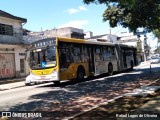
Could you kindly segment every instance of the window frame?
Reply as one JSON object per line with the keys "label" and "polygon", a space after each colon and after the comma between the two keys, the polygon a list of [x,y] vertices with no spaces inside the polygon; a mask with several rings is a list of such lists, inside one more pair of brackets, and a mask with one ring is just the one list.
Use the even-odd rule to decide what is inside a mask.
{"label": "window frame", "polygon": [[13,26],[12,25],[8,25],[0,23],[0,34],[2,35],[6,35],[13,36]]}
{"label": "window frame", "polygon": [[25,73],[25,63],[24,59],[20,59],[20,73]]}

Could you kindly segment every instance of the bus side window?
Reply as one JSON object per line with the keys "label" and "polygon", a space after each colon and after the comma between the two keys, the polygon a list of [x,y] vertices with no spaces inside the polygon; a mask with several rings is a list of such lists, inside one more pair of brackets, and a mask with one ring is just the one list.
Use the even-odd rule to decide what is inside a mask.
{"label": "bus side window", "polygon": [[114,47],[110,47],[110,58],[111,60],[115,60],[116,58],[115,50]]}
{"label": "bus side window", "polygon": [[59,50],[59,54],[60,64],[61,68],[68,68],[71,63],[73,63],[74,59],[74,54],[73,56],[74,48],[71,44],[62,44],[64,43],[60,44]]}
{"label": "bus side window", "polygon": [[82,46],[80,45],[75,45],[74,48],[74,62],[82,62],[83,60]]}
{"label": "bus side window", "polygon": [[104,54],[103,56],[104,58],[103,57],[104,61],[111,59],[110,58],[108,48],[109,47],[105,46],[103,48],[103,54]]}
{"label": "bus side window", "polygon": [[98,45],[96,49],[95,47],[95,61],[100,61],[101,59],[101,54],[100,56],[101,51],[99,46]]}
{"label": "bus side window", "polygon": [[67,50],[66,48],[66,61],[70,63],[73,62],[73,53],[71,48],[70,50],[70,46]]}
{"label": "bus side window", "polygon": [[103,46],[102,45],[102,49],[101,47],[102,51],[101,55],[103,56],[101,56],[103,61],[107,60],[105,58],[106,48],[107,47]]}
{"label": "bus side window", "polygon": [[60,68],[68,68],[70,64],[70,60],[68,59],[68,55],[66,54],[68,54],[66,49],[62,49],[64,48],[60,49],[60,55],[59,53],[60,57],[59,56],[60,60]]}
{"label": "bus side window", "polygon": [[61,54],[61,63],[64,64],[68,61],[67,60],[66,53],[64,49],[62,49],[60,56]]}
{"label": "bus side window", "polygon": [[87,50],[87,46],[82,47],[84,48],[83,51],[84,62],[88,62],[89,60],[88,51]]}

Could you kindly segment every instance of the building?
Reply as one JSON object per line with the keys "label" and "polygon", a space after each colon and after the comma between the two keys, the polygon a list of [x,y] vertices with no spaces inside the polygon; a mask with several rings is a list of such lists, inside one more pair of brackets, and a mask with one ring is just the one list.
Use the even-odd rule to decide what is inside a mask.
{"label": "building", "polygon": [[86,40],[99,41],[107,42],[111,43],[120,44],[124,44],[137,47],[138,57],[138,61],[140,62],[145,61],[147,56],[145,55],[147,55],[146,52],[146,50],[149,55],[149,47],[146,42],[145,37],[141,36],[141,37],[138,36],[133,33],[123,32],[117,36],[118,35],[109,34],[105,34],[101,35],[93,36],[93,33],[90,31],[86,32],[85,33],[85,38]]}
{"label": "building", "polygon": [[140,40],[139,40],[138,36],[133,34],[133,33],[124,32],[120,34],[119,33],[118,39],[118,43],[127,45],[131,45],[137,47],[137,51],[138,55],[137,54],[138,60],[139,63],[143,61],[144,61],[144,47],[142,43],[144,42]]}
{"label": "building", "polygon": [[147,43],[145,35],[141,33],[132,33],[124,32],[126,33],[121,33],[118,38],[118,43],[129,45],[131,45],[137,47],[138,57],[138,61],[141,62],[146,61],[147,56],[149,56],[150,50],[150,48]]}
{"label": "building", "polygon": [[105,34],[93,36],[93,32],[89,31],[87,32],[85,32],[85,38],[86,40],[99,41],[107,42],[112,43],[117,43],[117,36],[112,34]]}
{"label": "building", "polygon": [[38,40],[46,38],[50,38],[58,36],[60,37],[64,37],[75,38],[84,39],[84,35],[85,35],[82,29],[75,28],[71,27],[66,27],[64,28],[59,28],[57,29],[55,28],[51,30],[47,30],[38,32],[28,32],[28,35],[25,35],[24,38],[25,39],[29,41],[31,43]]}
{"label": "building", "polygon": [[0,79],[9,78],[19,77],[23,77],[27,75],[29,72],[28,65],[26,61],[25,60],[25,52],[27,48],[30,45],[25,41],[23,39],[23,31],[22,27],[27,21],[27,19],[15,16],[1,10],[0,11]]}

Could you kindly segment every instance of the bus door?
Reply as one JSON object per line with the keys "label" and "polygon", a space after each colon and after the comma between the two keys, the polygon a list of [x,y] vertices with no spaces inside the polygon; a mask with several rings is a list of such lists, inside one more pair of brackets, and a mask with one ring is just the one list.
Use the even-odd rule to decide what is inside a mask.
{"label": "bus door", "polygon": [[95,69],[94,58],[94,50],[92,46],[88,46],[87,49],[88,49],[89,63],[89,72],[93,75],[95,73]]}

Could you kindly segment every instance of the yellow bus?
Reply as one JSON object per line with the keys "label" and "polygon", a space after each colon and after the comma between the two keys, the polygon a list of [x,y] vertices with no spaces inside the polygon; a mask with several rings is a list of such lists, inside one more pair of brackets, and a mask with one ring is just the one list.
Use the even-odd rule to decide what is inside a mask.
{"label": "yellow bus", "polygon": [[137,63],[136,56],[137,56],[135,47],[124,45],[117,45],[110,43],[97,41],[95,42],[82,39],[68,38],[59,37],[55,37],[53,38],[49,38],[40,40],[32,43],[32,47],[29,51],[30,53],[29,57],[30,73],[26,78],[26,82],[25,83],[26,85],[30,85],[31,83],[42,82],[54,82],[55,84],[59,84],[61,80],[69,80],[74,79],[81,80],[85,78],[86,77],[103,74],[103,73],[107,73],[110,75],[112,75],[114,71],[121,71],[125,69],[133,69],[133,68]]}

